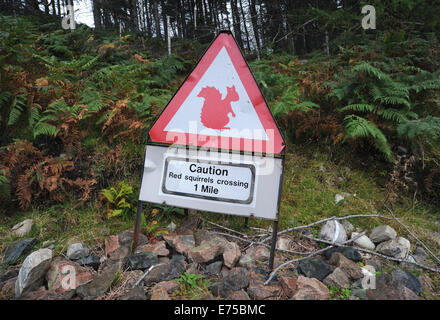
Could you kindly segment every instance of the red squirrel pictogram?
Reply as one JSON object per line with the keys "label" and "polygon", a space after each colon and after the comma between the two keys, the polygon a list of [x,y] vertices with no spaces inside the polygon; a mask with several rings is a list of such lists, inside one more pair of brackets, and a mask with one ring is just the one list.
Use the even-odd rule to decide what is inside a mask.
{"label": "red squirrel pictogram", "polygon": [[231,102],[238,101],[239,97],[237,92],[235,86],[227,87],[227,93],[226,97],[222,101],[222,94],[217,88],[206,86],[199,92],[198,97],[201,97],[205,99],[201,112],[201,121],[204,126],[208,128],[220,130],[229,130],[229,127],[225,127],[230,121],[228,114],[231,113],[234,118],[236,115],[232,109]]}

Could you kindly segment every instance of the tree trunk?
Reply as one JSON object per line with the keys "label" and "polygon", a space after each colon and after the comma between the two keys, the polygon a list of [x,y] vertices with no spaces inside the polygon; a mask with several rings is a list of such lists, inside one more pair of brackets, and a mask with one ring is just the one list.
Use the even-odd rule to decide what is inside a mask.
{"label": "tree trunk", "polygon": [[[95,29],[102,29],[101,17],[100,6],[99,0],[94,0],[92,1],[93,9],[93,13]],[[58,0],[58,4],[59,6],[59,2]]]}
{"label": "tree trunk", "polygon": [[231,5],[233,24],[233,28],[237,42],[242,49],[243,49],[242,35],[241,32],[241,24],[240,17],[237,6],[237,0],[231,0]]}
{"label": "tree trunk", "polygon": [[239,0],[243,22],[246,38],[247,42],[246,40],[248,51],[250,52],[251,49],[250,44],[249,35],[247,27],[247,23],[242,3],[242,0]]}
{"label": "tree trunk", "polygon": [[260,38],[259,33],[258,22],[258,18],[255,3],[257,1],[253,0],[250,0],[250,8],[251,20],[253,29],[253,33],[254,35],[257,48],[258,52],[262,51],[261,50]]}

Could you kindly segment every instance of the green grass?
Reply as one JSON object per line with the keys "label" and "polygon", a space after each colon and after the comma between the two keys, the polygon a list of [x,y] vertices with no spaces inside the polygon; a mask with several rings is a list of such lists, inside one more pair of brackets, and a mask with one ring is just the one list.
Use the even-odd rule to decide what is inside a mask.
{"label": "green grass", "polygon": [[330,295],[330,300],[349,300],[349,299],[351,295],[351,289],[347,288],[340,288],[330,285],[326,286],[328,287]]}
{"label": "green grass", "polygon": [[208,289],[211,283],[208,279],[204,279],[204,275],[192,274],[185,272],[178,278],[174,280],[180,284],[180,289],[174,292],[172,296],[179,297],[186,297],[190,299],[198,300],[203,298],[210,293]]}

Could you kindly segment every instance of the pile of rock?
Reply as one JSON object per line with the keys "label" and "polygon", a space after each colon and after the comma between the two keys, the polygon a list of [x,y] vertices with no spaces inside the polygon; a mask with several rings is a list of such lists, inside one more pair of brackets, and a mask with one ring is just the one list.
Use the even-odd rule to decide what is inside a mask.
{"label": "pile of rock", "polygon": [[[269,275],[267,268],[269,249],[263,245],[253,246],[242,250],[238,244],[216,234],[200,231],[171,231],[152,242],[140,233],[138,247],[132,252],[133,231],[127,230],[117,235],[108,236],[105,240],[105,251],[100,256],[82,242],[71,242],[64,255],[54,257],[51,248],[44,248],[31,252],[36,243],[36,239],[30,238],[16,241],[3,251],[4,260],[13,267],[0,271],[0,292],[11,291],[16,299],[102,299],[108,295],[112,298],[127,300],[137,299],[168,300],[180,287],[176,281],[184,272],[204,275],[210,282],[208,299],[217,299],[261,300],[265,299],[322,300],[331,298],[329,288],[339,288],[350,289],[352,299],[418,299],[424,289],[433,290],[429,278],[423,275],[418,278],[400,268],[396,268],[389,274],[383,271],[381,261],[359,252],[355,247],[335,247],[325,251],[320,255],[303,260],[289,268],[284,268],[268,285],[264,284]],[[356,239],[355,245],[392,257],[408,260],[410,256],[410,241],[398,236],[396,231],[389,226],[384,225],[373,229],[369,236],[365,235]],[[318,237],[337,244],[359,235],[348,221],[342,223],[332,220],[323,225]],[[427,258],[423,249],[417,248],[412,255],[418,262]],[[290,249],[291,239],[281,238],[277,247],[284,250]],[[111,288],[118,282],[123,290],[113,297]],[[21,256],[27,255],[19,269],[13,266]]]}
{"label": "pile of rock", "polygon": [[[356,239],[352,242],[358,247],[370,250],[375,250],[380,253],[388,256],[400,259],[411,259],[409,255],[411,246],[409,241],[402,237],[397,237],[396,231],[391,227],[387,225],[381,225],[372,230],[369,237],[366,235],[359,236],[359,232],[351,232],[351,239]],[[320,239],[334,243],[341,243],[347,241],[348,237],[347,232],[345,229],[344,225],[335,220],[330,220],[325,223],[321,229],[319,235]],[[348,225],[350,229],[354,229],[350,223],[345,222],[346,226]]]}

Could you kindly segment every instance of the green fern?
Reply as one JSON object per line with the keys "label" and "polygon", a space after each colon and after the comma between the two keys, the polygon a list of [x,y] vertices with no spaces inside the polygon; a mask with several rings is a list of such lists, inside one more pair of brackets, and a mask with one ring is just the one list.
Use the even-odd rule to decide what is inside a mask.
{"label": "green fern", "polygon": [[425,139],[431,141],[438,141],[440,138],[440,117],[429,116],[424,119],[413,120],[404,122],[399,125],[397,131],[400,137],[404,137],[411,140],[416,139]]}
{"label": "green fern", "polygon": [[364,118],[354,115],[349,115],[344,118],[345,139],[366,138],[370,137],[373,139],[375,147],[384,154],[387,161],[392,161],[391,150],[388,144],[387,140],[385,136],[379,128],[370,121]]}
{"label": "green fern", "polygon": [[6,199],[9,198],[11,189],[10,190],[10,185],[8,180],[6,176],[6,171],[7,170],[4,169],[0,170],[0,198]]}
{"label": "green fern", "polygon": [[15,96],[11,106],[11,110],[9,116],[8,122],[8,126],[12,126],[12,125],[16,124],[23,112],[25,111],[26,107],[27,98],[25,94],[19,94]]}

